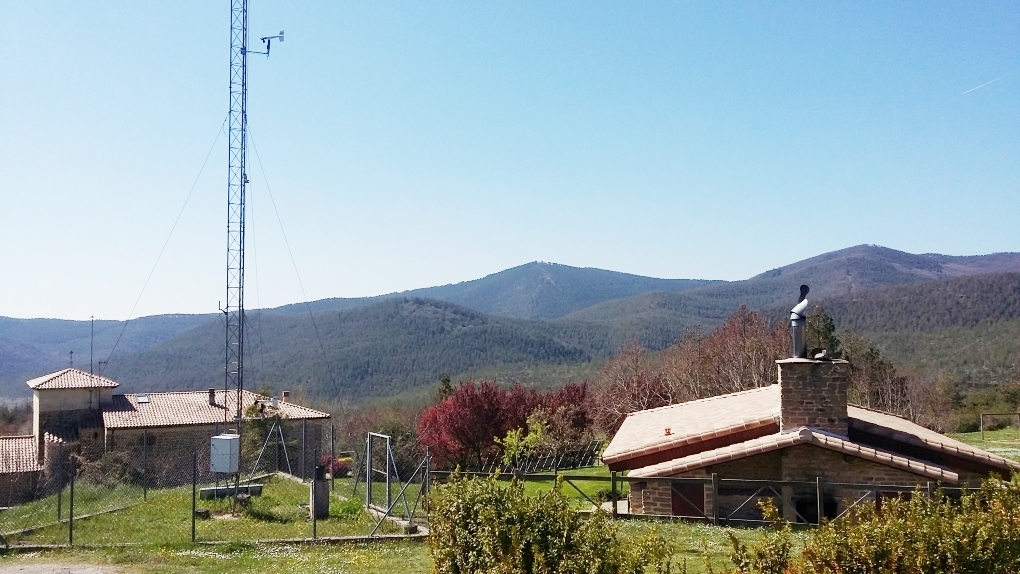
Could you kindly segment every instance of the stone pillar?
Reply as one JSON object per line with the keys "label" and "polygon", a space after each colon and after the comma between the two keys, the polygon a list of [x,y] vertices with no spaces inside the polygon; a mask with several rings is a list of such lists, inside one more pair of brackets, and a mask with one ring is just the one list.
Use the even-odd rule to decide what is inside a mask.
{"label": "stone pillar", "polygon": [[797,358],[777,360],[781,398],[780,429],[784,431],[800,427],[807,427],[846,437],[848,433],[847,397],[849,363],[843,360],[826,361]]}

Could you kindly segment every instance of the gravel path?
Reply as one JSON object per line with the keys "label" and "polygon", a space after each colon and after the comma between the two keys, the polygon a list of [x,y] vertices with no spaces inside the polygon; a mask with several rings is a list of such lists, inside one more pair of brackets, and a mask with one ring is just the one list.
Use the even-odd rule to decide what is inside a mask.
{"label": "gravel path", "polygon": [[119,568],[106,566],[84,565],[76,565],[60,563],[29,563],[25,564],[9,563],[0,563],[0,574],[119,574],[123,574],[125,571]]}

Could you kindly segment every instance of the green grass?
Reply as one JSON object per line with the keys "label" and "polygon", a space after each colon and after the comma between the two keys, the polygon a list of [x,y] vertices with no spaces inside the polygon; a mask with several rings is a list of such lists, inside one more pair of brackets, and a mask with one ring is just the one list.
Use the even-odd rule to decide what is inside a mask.
{"label": "green grass", "polygon": [[985,431],[983,440],[980,432],[951,434],[951,437],[968,444],[1009,459],[1020,461],[1020,431],[1015,427],[1007,427],[1001,429]]}
{"label": "green grass", "polygon": [[[386,542],[332,545],[319,544],[296,546],[238,542],[221,546],[159,545],[114,549],[61,551],[10,556],[0,559],[0,567],[43,562],[69,564],[112,564],[130,572],[191,572],[195,573],[272,572],[321,572],[357,574],[399,572],[412,574],[429,572],[432,563],[427,544],[420,542]],[[756,540],[762,531],[757,529],[728,528],[678,522],[651,522],[631,520],[620,523],[620,534],[625,540],[642,536],[654,529],[667,540],[671,549],[673,571],[680,572],[683,564],[691,574],[707,573],[706,558],[716,572],[724,572],[731,568],[729,533],[744,541]],[[795,533],[795,544],[799,549],[806,539],[807,531]]]}
{"label": "green grass", "polygon": [[[196,522],[197,540],[257,540],[312,537],[312,525],[308,518],[307,509],[309,486],[273,476],[265,482],[264,494],[252,498],[247,509],[237,507],[237,512],[231,512],[231,502],[227,499],[198,501],[198,507],[210,509],[213,518]],[[150,544],[177,544],[191,541],[191,486],[180,488],[149,492],[148,501],[122,510],[75,521],[74,534],[76,544],[139,542]],[[378,521],[362,510],[358,501],[345,501],[332,496],[329,518],[317,522],[317,536],[367,535]],[[11,543],[66,543],[68,539],[67,524],[48,526],[34,532],[9,538]],[[379,532],[394,532],[397,528],[385,522]]]}
{"label": "green grass", "polygon": [[59,551],[41,553],[15,554],[0,558],[0,569],[40,563],[70,566],[81,564],[108,565],[116,566],[118,572],[138,573],[161,572],[176,572],[202,574],[265,572],[282,573],[291,572],[351,574],[427,573],[432,565],[426,545],[420,542],[293,546],[240,543],[211,547],[203,547],[186,545],[137,547],[118,549]]}

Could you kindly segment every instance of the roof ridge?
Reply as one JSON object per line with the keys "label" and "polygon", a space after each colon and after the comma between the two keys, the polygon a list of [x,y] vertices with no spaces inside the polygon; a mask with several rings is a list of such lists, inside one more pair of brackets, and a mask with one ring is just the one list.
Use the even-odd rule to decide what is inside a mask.
{"label": "roof ridge", "polygon": [[[192,394],[199,393],[204,394],[208,392],[208,390],[181,390],[177,391],[142,391],[131,393],[125,393],[115,394],[112,396],[124,396],[153,395],[186,394]],[[264,397],[266,396],[243,388],[242,392],[251,394],[257,396]],[[236,392],[232,390],[215,389],[216,393],[226,392],[224,393]]]}
{"label": "roof ridge", "polygon": [[35,439],[34,435],[8,435],[4,436],[0,436],[0,440],[7,439],[21,439],[30,438]]}
{"label": "roof ridge", "polygon": [[877,413],[895,417],[910,422],[907,418],[891,412],[852,403],[848,403],[848,407],[850,406],[864,410]]}

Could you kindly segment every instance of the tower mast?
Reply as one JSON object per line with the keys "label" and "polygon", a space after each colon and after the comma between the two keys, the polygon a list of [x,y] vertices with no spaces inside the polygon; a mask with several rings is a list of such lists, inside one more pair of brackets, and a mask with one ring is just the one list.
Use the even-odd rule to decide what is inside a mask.
{"label": "tower mast", "polygon": [[[227,264],[227,282],[226,305],[223,311],[226,319],[225,340],[225,398],[232,392],[236,393],[236,407],[234,415],[239,433],[242,419],[242,397],[244,373],[244,298],[245,194],[247,182],[246,168],[247,156],[247,118],[246,114],[247,94],[247,70],[246,66],[248,38],[247,8],[248,0],[231,0],[230,105],[228,123],[228,139]],[[225,423],[228,414],[225,410]]]}

